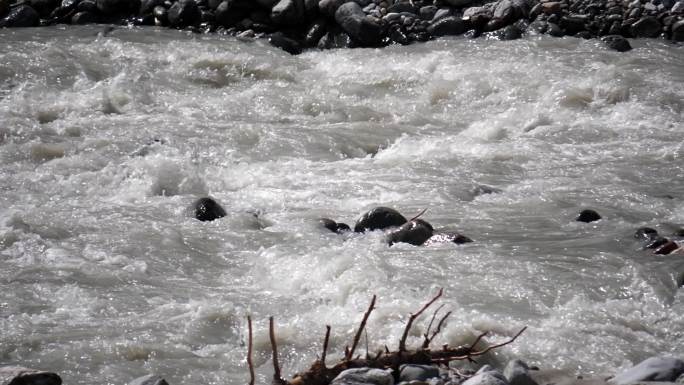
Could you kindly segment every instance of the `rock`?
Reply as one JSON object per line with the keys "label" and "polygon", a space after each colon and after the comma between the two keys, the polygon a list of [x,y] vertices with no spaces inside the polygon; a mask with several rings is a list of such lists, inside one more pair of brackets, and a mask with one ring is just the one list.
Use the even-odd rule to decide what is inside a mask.
{"label": "rock", "polygon": [[5,366],[0,368],[0,384],[15,385],[61,385],[62,383],[60,376],[55,373],[43,371],[16,366]]}
{"label": "rock", "polygon": [[574,35],[580,32],[585,30],[585,24],[588,20],[588,17],[585,15],[567,15],[560,18],[559,25],[568,35]]}
{"label": "rock", "polygon": [[432,226],[426,221],[420,219],[416,219],[405,223],[395,230],[388,234],[388,242],[390,246],[396,243],[408,243],[416,246],[421,245],[431,237],[432,237],[434,230]]}
{"label": "rock", "polygon": [[576,219],[576,221],[578,221],[588,223],[600,220],[602,217],[595,211],[590,209],[586,209],[582,211],[581,211],[579,215]]}
{"label": "rock", "polygon": [[98,19],[96,15],[90,12],[84,11],[82,12],[78,12],[72,16],[71,20],[71,24],[78,25],[83,25],[97,23]]}
{"label": "rock", "polygon": [[41,18],[45,18],[49,16],[52,11],[58,6],[58,0],[29,0],[28,3],[39,15]]}
{"label": "rock", "polygon": [[161,25],[165,25],[168,24],[168,13],[167,9],[163,6],[158,6],[153,9],[153,16],[155,17],[156,21],[160,23]]}
{"label": "rock", "polygon": [[652,228],[646,227],[642,227],[640,228],[639,228],[635,231],[634,238],[641,240],[651,240],[658,236],[658,234],[656,230]]}
{"label": "rock", "polygon": [[362,232],[401,226],[402,225],[407,222],[407,219],[397,211],[391,208],[385,207],[376,207],[365,213],[357,220],[354,228],[354,232]]}
{"label": "rock", "polygon": [[484,371],[478,371],[478,373],[461,384],[462,385],[509,385],[506,379],[503,375],[496,371],[492,370],[488,370]]}
{"label": "rock", "polygon": [[179,0],[171,6],[168,11],[168,18],[169,22],[172,27],[181,28],[198,25],[201,21],[201,14],[196,2],[193,0]]}
{"label": "rock", "polygon": [[229,0],[225,0],[219,3],[214,12],[216,20],[219,24],[225,27],[230,27],[234,26],[244,19],[245,15],[244,11],[237,8],[234,2]]}
{"label": "rock", "polygon": [[435,234],[429,239],[425,243],[425,245],[429,245],[443,243],[450,243],[461,244],[470,243],[474,241],[468,237],[456,232],[450,231],[445,232],[440,232]]}
{"label": "rock", "polygon": [[92,0],[82,0],[77,4],[76,8],[77,12],[84,12],[97,13],[98,11],[96,3]]}
{"label": "rock", "polygon": [[680,20],[672,25],[671,39],[675,41],[684,41],[684,20]]}
{"label": "rock", "polygon": [[219,203],[212,199],[208,197],[198,199],[193,205],[194,209],[194,214],[195,218],[201,221],[212,221],[219,218],[226,216],[226,213]]}
{"label": "rock", "polygon": [[275,32],[269,36],[269,43],[273,46],[279,48],[288,53],[292,55],[296,55],[301,54],[302,50],[301,44],[295,40],[286,36],[281,32]]}
{"label": "rock", "polygon": [[138,14],[141,15],[152,14],[154,10],[154,8],[158,6],[162,6],[164,2],[163,0],[141,0],[140,6]]}
{"label": "rock", "polygon": [[128,385],[168,385],[167,381],[160,376],[152,374],[137,378],[128,383]]}
{"label": "rock", "polygon": [[2,19],[0,21],[0,28],[9,27],[9,28],[20,27],[34,27],[39,25],[40,17],[38,13],[29,5],[22,4],[11,9],[7,15]]}
{"label": "rock", "polygon": [[399,374],[399,382],[408,381],[406,382],[415,381],[425,381],[429,379],[439,377],[440,373],[438,367],[430,365],[405,364],[400,367]]}
{"label": "rock", "polygon": [[333,17],[340,6],[349,1],[350,0],[320,0],[318,4],[319,10],[322,14]]}
{"label": "rock", "polygon": [[418,14],[422,19],[427,20],[432,20],[436,13],[437,13],[438,9],[436,6],[432,5],[428,6],[424,6],[419,9],[419,13]]}
{"label": "rock", "polygon": [[303,0],[281,0],[272,8],[271,15],[271,19],[276,23],[282,25],[296,25],[302,23],[303,21],[305,10]]}
{"label": "rock", "polygon": [[647,249],[656,249],[660,247],[669,242],[669,239],[659,236],[653,238],[646,244],[644,248]]}
{"label": "rock", "polygon": [[671,13],[675,14],[680,13],[684,13],[684,1],[679,1],[675,3],[670,10]]}
{"label": "rock", "polygon": [[309,48],[316,47],[318,43],[323,37],[327,32],[328,28],[325,19],[319,19],[312,22],[304,39],[304,46]]}
{"label": "rock", "polygon": [[663,255],[667,255],[673,252],[679,248],[679,246],[676,242],[672,241],[668,241],[668,242],[660,246],[654,250],[654,254]]}
{"label": "rock", "polygon": [[454,35],[459,35],[463,33],[467,30],[468,24],[463,19],[452,16],[448,16],[433,22],[428,26],[427,30],[431,35],[436,37]]}
{"label": "rock", "polygon": [[515,359],[510,361],[505,368],[503,373],[510,385],[538,385],[536,381],[530,376],[529,371],[529,366],[524,362],[520,360]]}
{"label": "rock", "polygon": [[519,27],[514,24],[512,24],[498,31],[497,36],[500,40],[514,40],[522,38],[523,31]]}
{"label": "rock", "polygon": [[280,1],[278,0],[255,0],[257,4],[264,8],[270,9]]}
{"label": "rock", "polygon": [[543,13],[547,15],[558,14],[562,11],[561,4],[562,3],[553,1],[551,2],[541,3],[541,9]]}
{"label": "rock", "polygon": [[658,37],[662,31],[662,26],[657,18],[650,16],[640,18],[636,23],[631,25],[630,30],[633,36],[638,37]]}
{"label": "rock", "polygon": [[321,218],[320,220],[319,218],[319,223],[324,227],[329,230],[336,233],[341,233],[349,231],[351,231],[350,227],[347,224],[343,223],[338,223],[328,218]]}
{"label": "rock", "polygon": [[453,7],[460,8],[470,5],[473,1],[474,0],[445,0],[445,2],[449,5]]}
{"label": "rock", "polygon": [[529,7],[525,0],[499,0],[494,7],[492,18],[488,25],[489,30],[495,30],[501,28],[514,22],[521,18],[526,17],[529,13]]}
{"label": "rock", "polygon": [[103,15],[107,16],[124,14],[134,10],[133,2],[130,0],[96,0],[97,10]]}
{"label": "rock", "polygon": [[628,43],[630,41],[626,39],[620,35],[606,35],[601,38],[601,40],[605,46],[616,51],[621,52],[626,52],[632,49],[632,45]]}
{"label": "rock", "polygon": [[357,368],[353,369],[347,369],[340,373],[331,383],[331,385],[394,385],[394,380],[391,370],[386,370],[370,368]]}
{"label": "rock", "polygon": [[383,39],[383,29],[381,25],[367,18],[360,5],[353,2],[347,2],[339,7],[335,13],[335,19],[339,26],[352,38],[363,45],[376,45]]}
{"label": "rock", "polygon": [[626,385],[646,381],[663,381],[668,382],[675,381],[680,375],[684,374],[684,361],[675,358],[667,357],[651,357],[632,367],[618,374],[609,381],[618,385]]}
{"label": "rock", "polygon": [[0,0],[0,18],[4,17],[9,11],[10,9],[10,0]]}
{"label": "rock", "polygon": [[387,13],[401,13],[405,12],[408,13],[417,14],[420,9],[410,2],[406,0],[400,0],[391,5],[387,9]]}

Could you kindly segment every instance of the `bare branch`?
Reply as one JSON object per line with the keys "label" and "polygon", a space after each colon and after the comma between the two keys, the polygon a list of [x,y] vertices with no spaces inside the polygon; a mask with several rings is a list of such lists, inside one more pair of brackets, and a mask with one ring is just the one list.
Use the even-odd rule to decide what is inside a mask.
{"label": "bare branch", "polygon": [[415,314],[411,314],[406,326],[399,344],[399,351],[402,352],[406,351],[406,341],[408,334],[415,319],[419,316],[430,306],[438,299],[443,295],[443,290],[441,287],[438,294],[427,303]]}
{"label": "bare branch", "polygon": [[347,361],[352,359],[355,350],[357,346],[362,333],[365,327],[368,318],[370,314],[374,309],[376,299],[376,295],[373,295],[371,302],[360,324],[356,334],[354,338],[352,346],[350,350],[346,353],[345,358]]}
{"label": "bare branch", "polygon": [[254,385],[255,380],[254,367],[252,359],[253,347],[252,327],[252,323],[251,316],[247,315],[248,325],[248,346],[247,361],[249,369],[250,374],[250,378],[249,385]]}
{"label": "bare branch", "polygon": [[421,216],[426,212],[428,208],[423,209],[420,213],[419,213],[408,221],[409,222],[413,221],[413,220],[417,219]]}
{"label": "bare branch", "polygon": [[426,338],[423,344],[423,349],[427,349],[432,341],[441,330],[441,329],[443,325],[446,320],[452,313],[453,312],[449,311],[442,317],[438,323],[437,327],[433,334],[432,334],[430,338]]}
{"label": "bare branch", "polygon": [[484,354],[492,350],[509,344],[515,341],[527,328],[527,326],[525,326],[513,337],[507,341],[506,341],[502,343],[490,346],[485,349],[484,350],[472,353],[468,356],[479,356]]}
{"label": "bare branch", "polygon": [[429,333],[436,317],[436,316],[441,309],[446,305],[442,304],[434,311],[425,333],[423,334],[424,338],[424,342],[423,347],[427,349],[426,342],[429,338]]}
{"label": "bare branch", "polygon": [[330,325],[326,325],[326,332],[324,341],[323,350],[322,354],[321,361],[324,367],[325,367],[326,364],[325,364],[328,346],[331,329]]}
{"label": "bare branch", "polygon": [[473,351],[475,347],[479,342],[480,340],[486,336],[489,332],[490,331],[486,331],[482,333],[481,333],[470,346],[468,350]]}
{"label": "bare branch", "polygon": [[277,345],[275,337],[274,324],[274,318],[271,316],[269,319],[269,334],[272,350],[274,371],[273,380],[273,384],[286,384],[285,380],[282,378],[279,364],[278,359]]}
{"label": "bare branch", "polygon": [[[509,344],[515,341],[527,328],[526,325],[512,338],[502,343],[490,346],[485,349],[481,351],[477,351],[473,352],[472,349],[476,344],[486,333],[481,334],[471,346],[464,349],[466,351],[461,351],[461,349],[457,349],[458,352],[464,354],[445,355],[441,355],[431,360],[434,363],[447,363],[451,361],[460,360],[467,360],[472,361],[472,358],[483,355],[492,350]],[[449,353],[448,352],[441,352],[443,353]]]}

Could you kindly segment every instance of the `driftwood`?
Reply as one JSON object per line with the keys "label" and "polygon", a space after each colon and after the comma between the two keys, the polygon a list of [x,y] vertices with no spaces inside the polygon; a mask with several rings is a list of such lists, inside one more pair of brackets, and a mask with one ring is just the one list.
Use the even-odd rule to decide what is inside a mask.
{"label": "driftwood", "polygon": [[[410,315],[396,351],[390,351],[386,346],[384,351],[380,351],[374,356],[370,356],[367,350],[365,358],[358,356],[354,359],[354,353],[371,313],[375,308],[376,295],[373,297],[354,337],[351,348],[345,346],[345,354],[342,360],[329,368],[325,363],[330,335],[330,326],[326,325],[326,331],[321,358],[316,360],[308,370],[297,374],[289,381],[283,379],[280,373],[273,321],[273,317],[270,318],[269,333],[272,349],[274,370],[273,385],[329,385],[343,370],[366,367],[384,369],[391,368],[396,374],[402,364],[419,364],[426,365],[435,364],[448,366],[450,362],[463,360],[474,361],[475,357],[481,356],[492,350],[512,343],[527,329],[524,327],[510,339],[498,344],[492,345],[482,350],[476,350],[476,346],[489,332],[485,332],[477,336],[473,343],[468,346],[452,347],[445,345],[439,349],[430,349],[430,345],[435,337],[441,330],[447,318],[451,315],[450,311],[440,318],[434,332],[430,334],[431,328],[442,306],[434,312],[423,339],[421,347],[415,350],[407,350],[406,345],[406,340],[415,320],[442,296],[444,290],[440,289],[436,296],[426,303],[418,312]],[[251,331],[249,335],[248,363],[251,375],[250,385],[253,385],[253,366],[251,357]],[[249,324],[251,330],[251,318]]]}

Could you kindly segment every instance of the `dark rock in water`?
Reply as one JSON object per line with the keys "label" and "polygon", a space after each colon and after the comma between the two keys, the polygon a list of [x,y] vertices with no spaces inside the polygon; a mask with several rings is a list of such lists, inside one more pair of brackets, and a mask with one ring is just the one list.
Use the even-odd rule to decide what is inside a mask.
{"label": "dark rock in water", "polygon": [[137,378],[128,383],[128,385],[168,385],[168,382],[162,377],[154,374],[150,374],[142,377]]}
{"label": "dark rock in water", "polygon": [[304,39],[304,46],[309,48],[316,47],[318,43],[328,31],[326,20],[322,19],[318,19],[313,22],[310,26],[306,35]]}
{"label": "dark rock in water", "polygon": [[379,24],[367,18],[360,5],[353,2],[349,2],[340,6],[335,13],[335,19],[339,26],[352,38],[363,45],[376,45],[383,39],[383,27]]}
{"label": "dark rock in water", "polygon": [[320,0],[318,4],[319,9],[322,14],[329,16],[334,16],[339,7],[350,0]]}
{"label": "dark rock in water", "polygon": [[582,211],[581,211],[579,215],[576,219],[576,221],[578,221],[588,223],[600,220],[602,217],[595,211],[590,209],[586,209]]}
{"label": "dark rock in water", "polygon": [[529,371],[529,366],[524,362],[520,360],[515,359],[510,361],[506,366],[503,372],[505,378],[507,378],[509,385],[538,385],[536,381],[530,376]]}
{"label": "dark rock in water", "polygon": [[441,375],[437,366],[428,365],[406,364],[400,366],[399,375],[399,382],[424,381],[428,380],[432,378],[437,378]]}
{"label": "dark rock in water", "polygon": [[168,23],[168,10],[163,6],[156,6],[153,10],[153,15],[157,21],[163,25],[169,24]]}
{"label": "dark rock in water", "polygon": [[672,241],[668,241],[668,242],[659,247],[654,250],[654,254],[662,255],[666,255],[671,253],[673,252],[679,248],[679,246],[676,242]]}
{"label": "dark rock in water", "polygon": [[226,212],[221,206],[221,205],[211,198],[205,197],[197,200],[193,205],[194,209],[194,214],[195,218],[201,221],[212,221],[219,218],[226,216]]}
{"label": "dark rock in water", "polygon": [[344,370],[330,382],[330,385],[389,385],[394,384],[394,380],[391,370],[387,370],[366,367],[362,368],[356,368]]}
{"label": "dark rock in water", "polygon": [[491,20],[488,25],[489,30],[497,30],[516,21],[521,18],[526,17],[529,13],[528,4],[523,0],[499,0],[495,5]]}
{"label": "dark rock in water", "polygon": [[10,9],[10,0],[0,0],[0,18],[4,17],[9,11]]}
{"label": "dark rock in water", "polygon": [[568,35],[574,35],[580,32],[585,31],[585,25],[588,21],[588,17],[585,15],[567,15],[560,18],[559,25],[564,31]]}
{"label": "dark rock in water", "polygon": [[199,8],[194,0],[179,0],[171,6],[168,11],[168,18],[169,22],[172,27],[181,28],[198,25],[201,21],[201,14]]}
{"label": "dark rock in water", "polygon": [[141,0],[140,8],[138,13],[141,15],[144,15],[153,13],[155,7],[163,5],[164,1],[162,0]]}
{"label": "dark rock in water", "polygon": [[672,40],[681,42],[684,41],[684,20],[680,20],[672,25],[671,34],[671,38]]}
{"label": "dark rock in water", "polygon": [[97,6],[94,0],[83,0],[78,3],[76,10],[78,12],[86,12],[97,13],[98,11]]}
{"label": "dark rock in water", "polygon": [[0,368],[0,384],[15,385],[61,385],[62,383],[60,376],[55,373],[42,371],[16,366],[5,366]]}
{"label": "dark rock in water", "polygon": [[681,237],[684,237],[684,228],[679,228],[673,232],[673,235]]}
{"label": "dark rock in water", "polygon": [[292,55],[297,55],[302,52],[302,48],[299,42],[286,36],[280,32],[276,32],[269,36],[269,43],[273,46],[279,48],[288,53]]}
{"label": "dark rock in water", "polygon": [[428,5],[430,6],[425,6],[420,8],[419,11],[419,15],[422,19],[427,20],[432,20],[436,13],[437,13],[438,9],[437,7],[433,5]]}
{"label": "dark rock in water", "polygon": [[444,232],[439,232],[435,234],[429,239],[425,243],[425,245],[429,245],[443,243],[450,243],[461,244],[470,243],[474,241],[468,237],[457,232],[449,231]]}
{"label": "dark rock in water", "polygon": [[410,38],[406,35],[398,25],[392,25],[390,28],[389,37],[392,41],[399,44],[406,45],[410,44],[411,42]]}
{"label": "dark rock in water", "polygon": [[281,0],[272,8],[271,15],[271,19],[276,23],[282,25],[294,25],[302,23],[303,21],[305,10],[303,0]]}
{"label": "dark rock in water", "polygon": [[436,37],[454,35],[459,35],[465,32],[468,27],[468,23],[460,18],[452,16],[448,16],[440,19],[430,24],[427,29],[428,33]]}
{"label": "dark rock in water", "polygon": [[657,18],[650,16],[640,18],[636,23],[631,25],[630,30],[634,37],[658,37],[662,31],[662,26]]}
{"label": "dark rock in water", "polygon": [[387,9],[387,13],[400,13],[405,12],[415,14],[417,14],[420,9],[410,2],[406,0],[400,0],[391,5]]}
{"label": "dark rock in water", "polygon": [[523,32],[517,25],[513,24],[506,27],[498,31],[497,36],[500,40],[512,40],[521,39]]}
{"label": "dark rock in water", "polygon": [[328,218],[321,218],[319,221],[322,226],[331,231],[337,233],[342,233],[344,232],[351,231],[350,227],[347,224],[343,223],[338,223]]}
{"label": "dark rock in water", "polygon": [[684,361],[676,358],[666,357],[652,357],[643,361],[635,366],[624,371],[618,374],[610,380],[613,384],[622,385],[632,384],[646,381],[663,382],[674,382],[678,377],[684,373]]}
{"label": "dark rock in water", "polygon": [[656,230],[652,228],[646,227],[642,227],[640,228],[639,228],[635,231],[634,238],[642,240],[651,240],[658,236],[658,234]]}
{"label": "dark rock in water", "polygon": [[664,245],[669,242],[669,239],[663,237],[657,236],[653,238],[645,245],[644,249],[656,249]]}
{"label": "dark rock in water", "polygon": [[465,7],[469,5],[474,1],[472,0],[445,0],[447,4],[453,7],[460,8]]}
{"label": "dark rock in water", "polygon": [[217,22],[221,25],[226,27],[230,27],[234,26],[240,22],[244,17],[244,12],[236,8],[233,1],[228,0],[224,0],[217,6],[214,13]]}
{"label": "dark rock in water", "polygon": [[101,14],[106,16],[124,14],[133,11],[138,11],[139,9],[133,1],[129,0],[96,0],[97,9]]}
{"label": "dark rock in water", "polygon": [[395,230],[388,234],[388,242],[390,246],[396,243],[407,243],[418,246],[423,244],[433,235],[434,229],[428,222],[420,219],[416,219],[405,223]]}
{"label": "dark rock in water", "polygon": [[96,15],[90,12],[79,12],[75,14],[74,14],[71,19],[71,23],[75,25],[79,25],[92,24],[97,22],[98,20]]}
{"label": "dark rock in water", "polygon": [[502,191],[503,190],[497,188],[485,185],[477,185],[471,190],[471,194],[474,196],[478,196],[482,195],[493,194],[501,193]]}
{"label": "dark rock in water", "polygon": [[601,37],[601,41],[609,48],[615,50],[619,52],[625,52],[631,50],[632,48],[628,40],[620,35],[609,35]]}
{"label": "dark rock in water", "polygon": [[34,27],[39,25],[40,19],[39,15],[31,6],[23,4],[12,8],[4,18],[0,20],[0,28],[9,27]]}
{"label": "dark rock in water", "polygon": [[42,18],[46,18],[58,5],[58,0],[29,0],[28,3],[39,15]]}
{"label": "dark rock in water", "polygon": [[317,46],[320,49],[348,48],[352,47],[352,42],[350,36],[343,32],[336,32],[330,31],[324,35],[319,42]]}
{"label": "dark rock in water", "polygon": [[365,213],[357,220],[354,229],[355,232],[362,232],[401,226],[402,225],[407,222],[407,219],[397,211],[391,208],[385,207],[376,207]]}

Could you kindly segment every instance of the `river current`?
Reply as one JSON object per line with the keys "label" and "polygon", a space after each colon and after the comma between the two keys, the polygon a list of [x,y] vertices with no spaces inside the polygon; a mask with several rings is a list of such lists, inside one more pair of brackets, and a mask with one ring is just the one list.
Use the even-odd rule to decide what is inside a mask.
{"label": "river current", "polygon": [[[261,41],[248,42],[229,37],[153,29],[117,29],[103,34],[103,26],[0,30],[0,364],[16,364],[58,372],[67,384],[121,384],[148,373],[162,374],[170,384],[246,384],[246,315],[254,318],[258,383],[268,383],[271,373],[268,316],[274,316],[283,372],[287,377],[305,368],[320,354],[326,325],[333,327],[329,362],[341,357],[374,293],[379,300],[367,326],[368,349],[396,348],[407,317],[444,287],[443,311],[454,311],[434,344],[466,344],[483,331],[490,331],[489,344],[507,339],[525,325],[529,329],[514,343],[480,360],[498,365],[516,357],[543,368],[567,368],[578,373],[608,374],[653,355],[684,355],[684,255],[653,255],[632,238],[635,228],[649,225],[667,237],[684,225],[684,48],[661,40],[634,40],[630,53],[609,51],[593,39],[531,37],[511,42],[460,37],[401,47],[312,51],[293,57]],[[339,235],[319,227],[317,218],[326,217],[352,224],[362,212],[379,205],[394,207],[409,218],[426,209],[422,217],[438,229],[456,230],[475,240],[467,245],[387,246],[381,232]],[[212,222],[197,222],[189,211],[194,199],[212,195],[225,207],[229,216]],[[604,219],[588,224],[573,220],[584,207],[597,210]],[[418,320],[408,345],[419,346],[430,314]]]}

